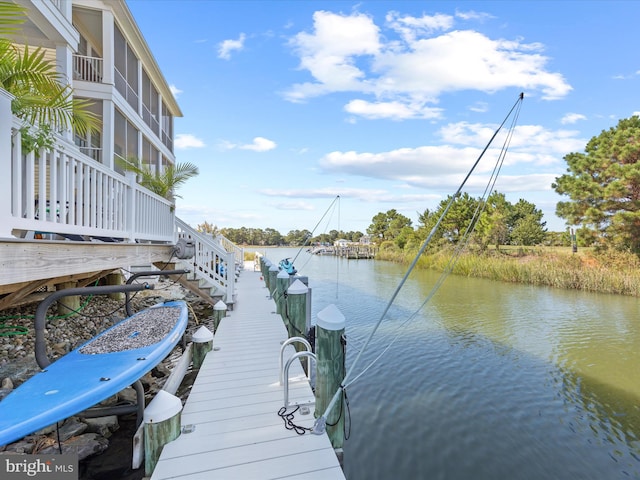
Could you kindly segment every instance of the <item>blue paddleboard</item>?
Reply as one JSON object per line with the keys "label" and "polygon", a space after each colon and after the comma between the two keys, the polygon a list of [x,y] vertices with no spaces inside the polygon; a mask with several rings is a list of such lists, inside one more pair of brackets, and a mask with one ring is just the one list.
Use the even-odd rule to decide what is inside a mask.
{"label": "blue paddleboard", "polygon": [[31,433],[74,415],[108,398],[134,383],[164,359],[176,345],[186,329],[188,318],[187,304],[183,301],[170,301],[144,310],[125,319],[51,364],[19,386],[0,402],[0,446],[13,442]]}

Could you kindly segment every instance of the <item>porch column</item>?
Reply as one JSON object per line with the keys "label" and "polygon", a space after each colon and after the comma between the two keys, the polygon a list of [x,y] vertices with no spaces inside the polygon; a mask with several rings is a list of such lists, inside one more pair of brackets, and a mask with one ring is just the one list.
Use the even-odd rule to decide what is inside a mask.
{"label": "porch column", "polygon": [[[69,85],[73,86],[73,51],[71,46],[66,44],[60,44],[56,46],[56,63],[58,67],[58,71],[63,75]],[[64,131],[61,134],[63,138],[73,143],[73,130],[71,126]]]}
{"label": "porch column", "polygon": [[[11,112],[11,103],[13,96],[0,87],[0,164],[5,172],[11,172],[12,168],[11,164],[12,160],[12,143],[11,134],[12,122],[13,116]],[[5,238],[11,237],[12,197],[12,179],[10,174],[0,175],[0,193],[2,199],[0,202],[0,237]]]}
{"label": "porch column", "polygon": [[114,159],[114,138],[115,132],[114,125],[115,121],[114,110],[115,109],[113,100],[107,99],[102,100],[102,137],[101,141],[102,155],[102,163],[111,170],[115,170]]}
{"label": "porch column", "polygon": [[107,9],[102,12],[102,52],[103,60],[102,83],[112,85],[114,85],[114,20],[113,13]]}
{"label": "porch column", "polygon": [[124,173],[128,184],[129,184],[126,199],[127,204],[125,205],[126,219],[126,229],[129,234],[128,241],[134,243],[136,236],[136,204],[135,206],[137,183],[135,173],[128,171]]}

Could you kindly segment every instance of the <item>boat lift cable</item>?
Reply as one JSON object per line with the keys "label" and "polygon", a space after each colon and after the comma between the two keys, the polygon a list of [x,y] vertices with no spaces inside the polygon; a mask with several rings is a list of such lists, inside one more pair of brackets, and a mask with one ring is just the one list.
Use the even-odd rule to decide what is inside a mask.
{"label": "boat lift cable", "polygon": [[336,203],[339,201],[340,197],[341,196],[337,195],[315,226],[311,233],[299,250],[296,255],[290,263],[294,263],[303,249],[307,244],[322,221]]}
{"label": "boat lift cable", "polygon": [[[524,94],[520,93],[519,97],[502,122],[498,127],[464,178],[461,184],[453,195],[425,240],[399,283],[369,335],[365,343],[347,372],[340,387],[335,393],[322,415],[317,419],[312,429],[312,433],[319,434],[323,434],[326,428],[327,417],[346,388],[352,383],[351,378],[353,372],[364,352],[367,348],[376,332],[384,319],[417,263],[419,259],[426,249],[439,227],[451,207],[460,194],[466,183],[490,146],[497,135],[511,116],[516,110],[517,113],[511,127],[511,132],[515,126],[515,121],[519,113]],[[435,293],[435,286],[420,309],[426,304]],[[498,173],[499,169],[494,168],[494,173]],[[443,283],[439,281],[438,287]],[[411,318],[417,314],[416,311]]]}
{"label": "boat lift cable", "polygon": [[397,331],[393,338],[377,356],[356,376],[343,387],[346,388],[354,383],[361,377],[383,357],[400,336],[403,330],[422,310],[435,294],[451,272],[452,272],[461,254],[467,247],[476,223],[486,208],[488,197],[493,191],[507,152],[519,114],[519,108],[515,115],[499,156],[496,162],[492,173],[488,181],[480,201],[465,232],[438,279],[420,306],[402,323],[397,327]]}

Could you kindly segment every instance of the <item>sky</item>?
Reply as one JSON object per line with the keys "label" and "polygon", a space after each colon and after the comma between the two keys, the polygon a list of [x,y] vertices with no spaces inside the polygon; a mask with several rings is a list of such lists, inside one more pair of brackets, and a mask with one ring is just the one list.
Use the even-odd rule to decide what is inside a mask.
{"label": "sky", "polygon": [[[332,230],[365,232],[375,214],[393,209],[410,218],[416,228],[420,212],[436,210],[438,204],[456,191],[519,96],[525,93],[518,119],[495,189],[513,203],[523,198],[542,210],[550,232],[566,230],[565,220],[555,217],[556,202],[564,200],[552,190],[552,182],[566,171],[565,154],[584,151],[588,140],[640,111],[640,27],[640,1],[404,1],[128,0],[129,7],[184,115],[174,122],[176,162],[196,164],[200,173],[178,190],[176,215],[194,227],[206,221],[220,228],[273,228],[282,233],[306,229],[317,235]],[[462,189],[477,199],[482,195],[504,142],[502,130]]]}

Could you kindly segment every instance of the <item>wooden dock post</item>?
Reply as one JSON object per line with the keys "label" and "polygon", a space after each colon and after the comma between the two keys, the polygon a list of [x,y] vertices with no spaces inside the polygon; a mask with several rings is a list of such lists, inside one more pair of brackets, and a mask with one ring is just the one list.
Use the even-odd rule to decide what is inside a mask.
{"label": "wooden dock post", "polygon": [[[345,324],[345,317],[334,304],[331,304],[317,314],[316,335],[316,399],[315,417],[319,418],[324,412],[342,383],[345,375],[345,344],[344,340]],[[346,413],[344,409],[344,398],[341,396],[327,416],[326,423],[327,432],[334,449],[342,449],[344,441],[344,421]]]}
{"label": "wooden dock post", "polygon": [[268,276],[268,284],[267,284],[270,295],[269,294],[270,298],[273,298],[273,296],[276,286],[276,280],[279,269],[278,265],[274,264],[270,264],[272,265],[269,267]]}
{"label": "wooden dock post", "polygon": [[201,366],[207,353],[212,350],[213,344],[213,334],[209,329],[202,325],[192,336],[193,347],[192,368],[197,371]]}
{"label": "wooden dock post", "polygon": [[[108,274],[104,277],[106,285],[121,285],[125,283],[124,277],[120,271],[119,271]],[[112,293],[108,295],[109,298],[117,301],[121,302],[125,300],[125,294],[122,292],[115,292],[117,293]]]}
{"label": "wooden dock post", "polygon": [[217,331],[221,321],[226,315],[227,307],[225,303],[220,299],[213,307],[214,327],[214,333]]}
{"label": "wooden dock post", "polygon": [[265,257],[261,257],[261,272],[263,279],[266,284],[268,274],[268,270],[271,265],[271,263],[269,259]]}
{"label": "wooden dock post", "polygon": [[[77,315],[76,311],[77,312],[80,308],[80,296],[72,295],[64,298],[64,300],[59,301],[57,307],[57,314],[60,316],[70,316]],[[77,282],[72,281],[56,284],[56,291],[58,291],[77,287]]]}
{"label": "wooden dock post", "polygon": [[286,303],[285,293],[290,284],[289,279],[290,275],[284,270],[280,270],[276,277],[275,301],[276,305],[276,313],[283,315],[284,319],[284,312],[286,308],[285,301]]}
{"label": "wooden dock post", "polygon": [[163,390],[160,390],[144,411],[145,476],[151,476],[155,468],[163,448],[166,444],[174,440],[180,435],[182,403],[179,398]]}
{"label": "wooden dock post", "polygon": [[[285,306],[287,319],[286,324],[290,338],[295,336],[299,336],[306,338],[306,315],[308,287],[297,278],[287,290],[287,305]],[[298,343],[295,344],[296,351],[300,351],[304,348]]]}

